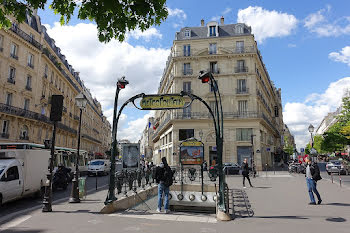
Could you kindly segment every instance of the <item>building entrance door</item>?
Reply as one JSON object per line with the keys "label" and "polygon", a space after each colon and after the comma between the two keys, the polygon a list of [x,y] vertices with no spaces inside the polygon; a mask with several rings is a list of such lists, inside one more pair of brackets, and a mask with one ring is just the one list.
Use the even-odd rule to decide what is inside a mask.
{"label": "building entrance door", "polygon": [[237,149],[237,161],[240,166],[243,162],[245,158],[246,159],[248,160],[249,167],[251,164],[251,146],[238,146]]}
{"label": "building entrance door", "polygon": [[217,151],[216,146],[209,146],[209,161],[210,165],[215,165],[217,162]]}

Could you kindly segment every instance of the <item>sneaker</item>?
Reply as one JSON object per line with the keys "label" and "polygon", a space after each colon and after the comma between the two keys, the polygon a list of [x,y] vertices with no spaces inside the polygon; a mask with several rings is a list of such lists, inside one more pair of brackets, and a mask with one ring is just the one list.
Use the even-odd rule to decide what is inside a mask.
{"label": "sneaker", "polygon": [[159,208],[158,207],[156,211],[159,213],[161,212],[161,209]]}
{"label": "sneaker", "polygon": [[320,205],[322,202],[322,200],[318,200],[318,203],[316,204]]}
{"label": "sneaker", "polygon": [[245,188],[246,188],[246,186],[242,187]]}
{"label": "sneaker", "polygon": [[166,209],[165,212],[166,214],[170,213],[170,210]]}
{"label": "sneaker", "polygon": [[250,187],[252,188],[255,187],[251,185]]}
{"label": "sneaker", "polygon": [[309,205],[316,205],[316,203],[314,202],[310,202]]}

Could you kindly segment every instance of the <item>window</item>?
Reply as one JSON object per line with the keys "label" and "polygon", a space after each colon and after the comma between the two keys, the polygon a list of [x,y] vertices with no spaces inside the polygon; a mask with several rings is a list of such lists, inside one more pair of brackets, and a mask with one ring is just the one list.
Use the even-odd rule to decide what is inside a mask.
{"label": "window", "polygon": [[209,54],[216,54],[217,53],[216,46],[218,44],[214,43],[210,43],[209,46]]}
{"label": "window", "polygon": [[16,44],[12,43],[11,45],[10,56],[13,58],[18,59],[17,53],[18,51],[18,46]]}
{"label": "window", "polygon": [[191,35],[191,30],[187,29],[186,29],[184,34],[186,38],[189,38]]}
{"label": "window", "polygon": [[16,68],[15,68],[11,66],[10,66],[9,70],[9,74],[8,79],[9,82],[14,84],[16,72]]}
{"label": "window", "polygon": [[44,115],[45,115],[45,107],[43,105],[41,108],[41,114]]}
{"label": "window", "polygon": [[183,82],[183,91],[186,92],[191,93],[191,82]]}
{"label": "window", "polygon": [[30,53],[29,52],[27,59],[27,65],[32,68],[34,68],[34,55]]}
{"label": "window", "polygon": [[26,88],[28,90],[32,90],[32,84],[31,86],[32,82],[32,78],[29,74],[27,77]]}
{"label": "window", "polygon": [[31,33],[30,32],[30,37],[32,41],[35,39],[35,36]]}
{"label": "window", "polygon": [[0,35],[0,51],[3,51],[3,43],[4,39],[3,35]]}
{"label": "window", "polygon": [[7,93],[6,100],[6,105],[11,105],[12,103],[12,95],[14,94],[10,93]]}
{"label": "window", "polygon": [[6,173],[7,181],[11,181],[20,179],[19,178],[18,166],[17,168],[17,166],[12,166],[14,167],[9,168]]}
{"label": "window", "polygon": [[182,141],[187,139],[190,138],[194,137],[194,129],[179,129],[179,140]]}
{"label": "window", "polygon": [[238,101],[238,111],[239,115],[243,115],[247,114],[247,100],[240,100],[242,101]]}
{"label": "window", "polygon": [[237,63],[237,67],[234,69],[236,69],[235,72],[237,73],[244,72],[248,72],[248,70],[246,66],[245,65],[245,60],[238,60]]}
{"label": "window", "polygon": [[42,133],[42,128],[39,127],[38,130],[38,136],[37,134],[38,138],[38,141],[41,141]]}
{"label": "window", "polygon": [[44,83],[42,91],[42,97],[43,99],[46,95],[46,86]]}
{"label": "window", "polygon": [[190,118],[191,116],[191,106],[189,102],[187,102],[186,101],[185,106],[189,105],[189,106],[183,109],[183,118]]}
{"label": "window", "polygon": [[51,83],[53,83],[54,76],[54,72],[52,70],[51,75]]}
{"label": "window", "polygon": [[237,90],[237,94],[242,93],[246,93],[247,91],[246,84],[246,80],[244,79],[238,79],[237,82],[237,88],[238,86]]}
{"label": "window", "polygon": [[243,31],[243,26],[239,25],[237,26],[236,26],[235,30],[237,34],[243,34],[244,30]]}
{"label": "window", "polygon": [[2,129],[1,133],[3,134],[7,134],[8,132],[9,125],[9,121],[8,120],[4,120],[2,125]]}
{"label": "window", "polygon": [[190,64],[191,63],[184,63],[183,70],[183,74],[185,75],[192,74],[192,70]]}
{"label": "window", "polygon": [[29,99],[25,99],[24,102],[24,110],[29,110],[30,99],[29,101]]}
{"label": "window", "polygon": [[274,109],[275,117],[279,117],[279,110],[278,106],[275,106]]}
{"label": "window", "polygon": [[48,66],[46,63],[44,71],[44,77],[47,78],[48,76]]}
{"label": "window", "polygon": [[237,128],[236,131],[236,138],[237,136],[236,140],[239,141],[251,141],[252,129],[250,128]]}
{"label": "window", "polygon": [[209,29],[209,36],[216,36],[216,26],[210,26]]}
{"label": "window", "polygon": [[20,139],[25,140],[29,140],[28,133],[28,128],[25,124],[21,130]]}
{"label": "window", "polygon": [[191,54],[190,45],[188,44],[189,45],[184,45],[183,48],[183,56],[190,56]]}
{"label": "window", "polygon": [[218,74],[219,72],[218,66],[217,62],[210,62],[210,71],[215,74]]}
{"label": "window", "polygon": [[244,51],[244,41],[237,41],[236,44],[236,52],[241,53],[245,52]]}
{"label": "window", "polygon": [[171,132],[167,135],[169,135],[169,143],[173,142],[172,141],[172,132]]}

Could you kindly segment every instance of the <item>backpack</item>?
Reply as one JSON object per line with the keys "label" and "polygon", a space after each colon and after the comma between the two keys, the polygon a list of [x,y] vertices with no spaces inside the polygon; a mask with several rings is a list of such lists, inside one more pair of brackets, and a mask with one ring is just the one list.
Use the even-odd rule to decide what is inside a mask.
{"label": "backpack", "polygon": [[164,185],[168,187],[170,187],[173,183],[173,173],[170,167],[169,166],[166,170],[165,168],[164,177]]}

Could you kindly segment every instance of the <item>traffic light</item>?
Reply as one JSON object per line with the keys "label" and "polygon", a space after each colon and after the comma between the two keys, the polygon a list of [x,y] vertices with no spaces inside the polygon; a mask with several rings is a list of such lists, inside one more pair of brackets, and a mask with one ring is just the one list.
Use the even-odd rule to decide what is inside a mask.
{"label": "traffic light", "polygon": [[210,80],[210,73],[208,72],[200,71],[200,74],[198,78],[199,79],[203,82],[201,83],[208,83]]}
{"label": "traffic light", "polygon": [[119,89],[124,89],[127,84],[129,84],[129,83],[126,79],[125,81],[125,76],[124,76],[120,79],[118,79],[117,86]]}

